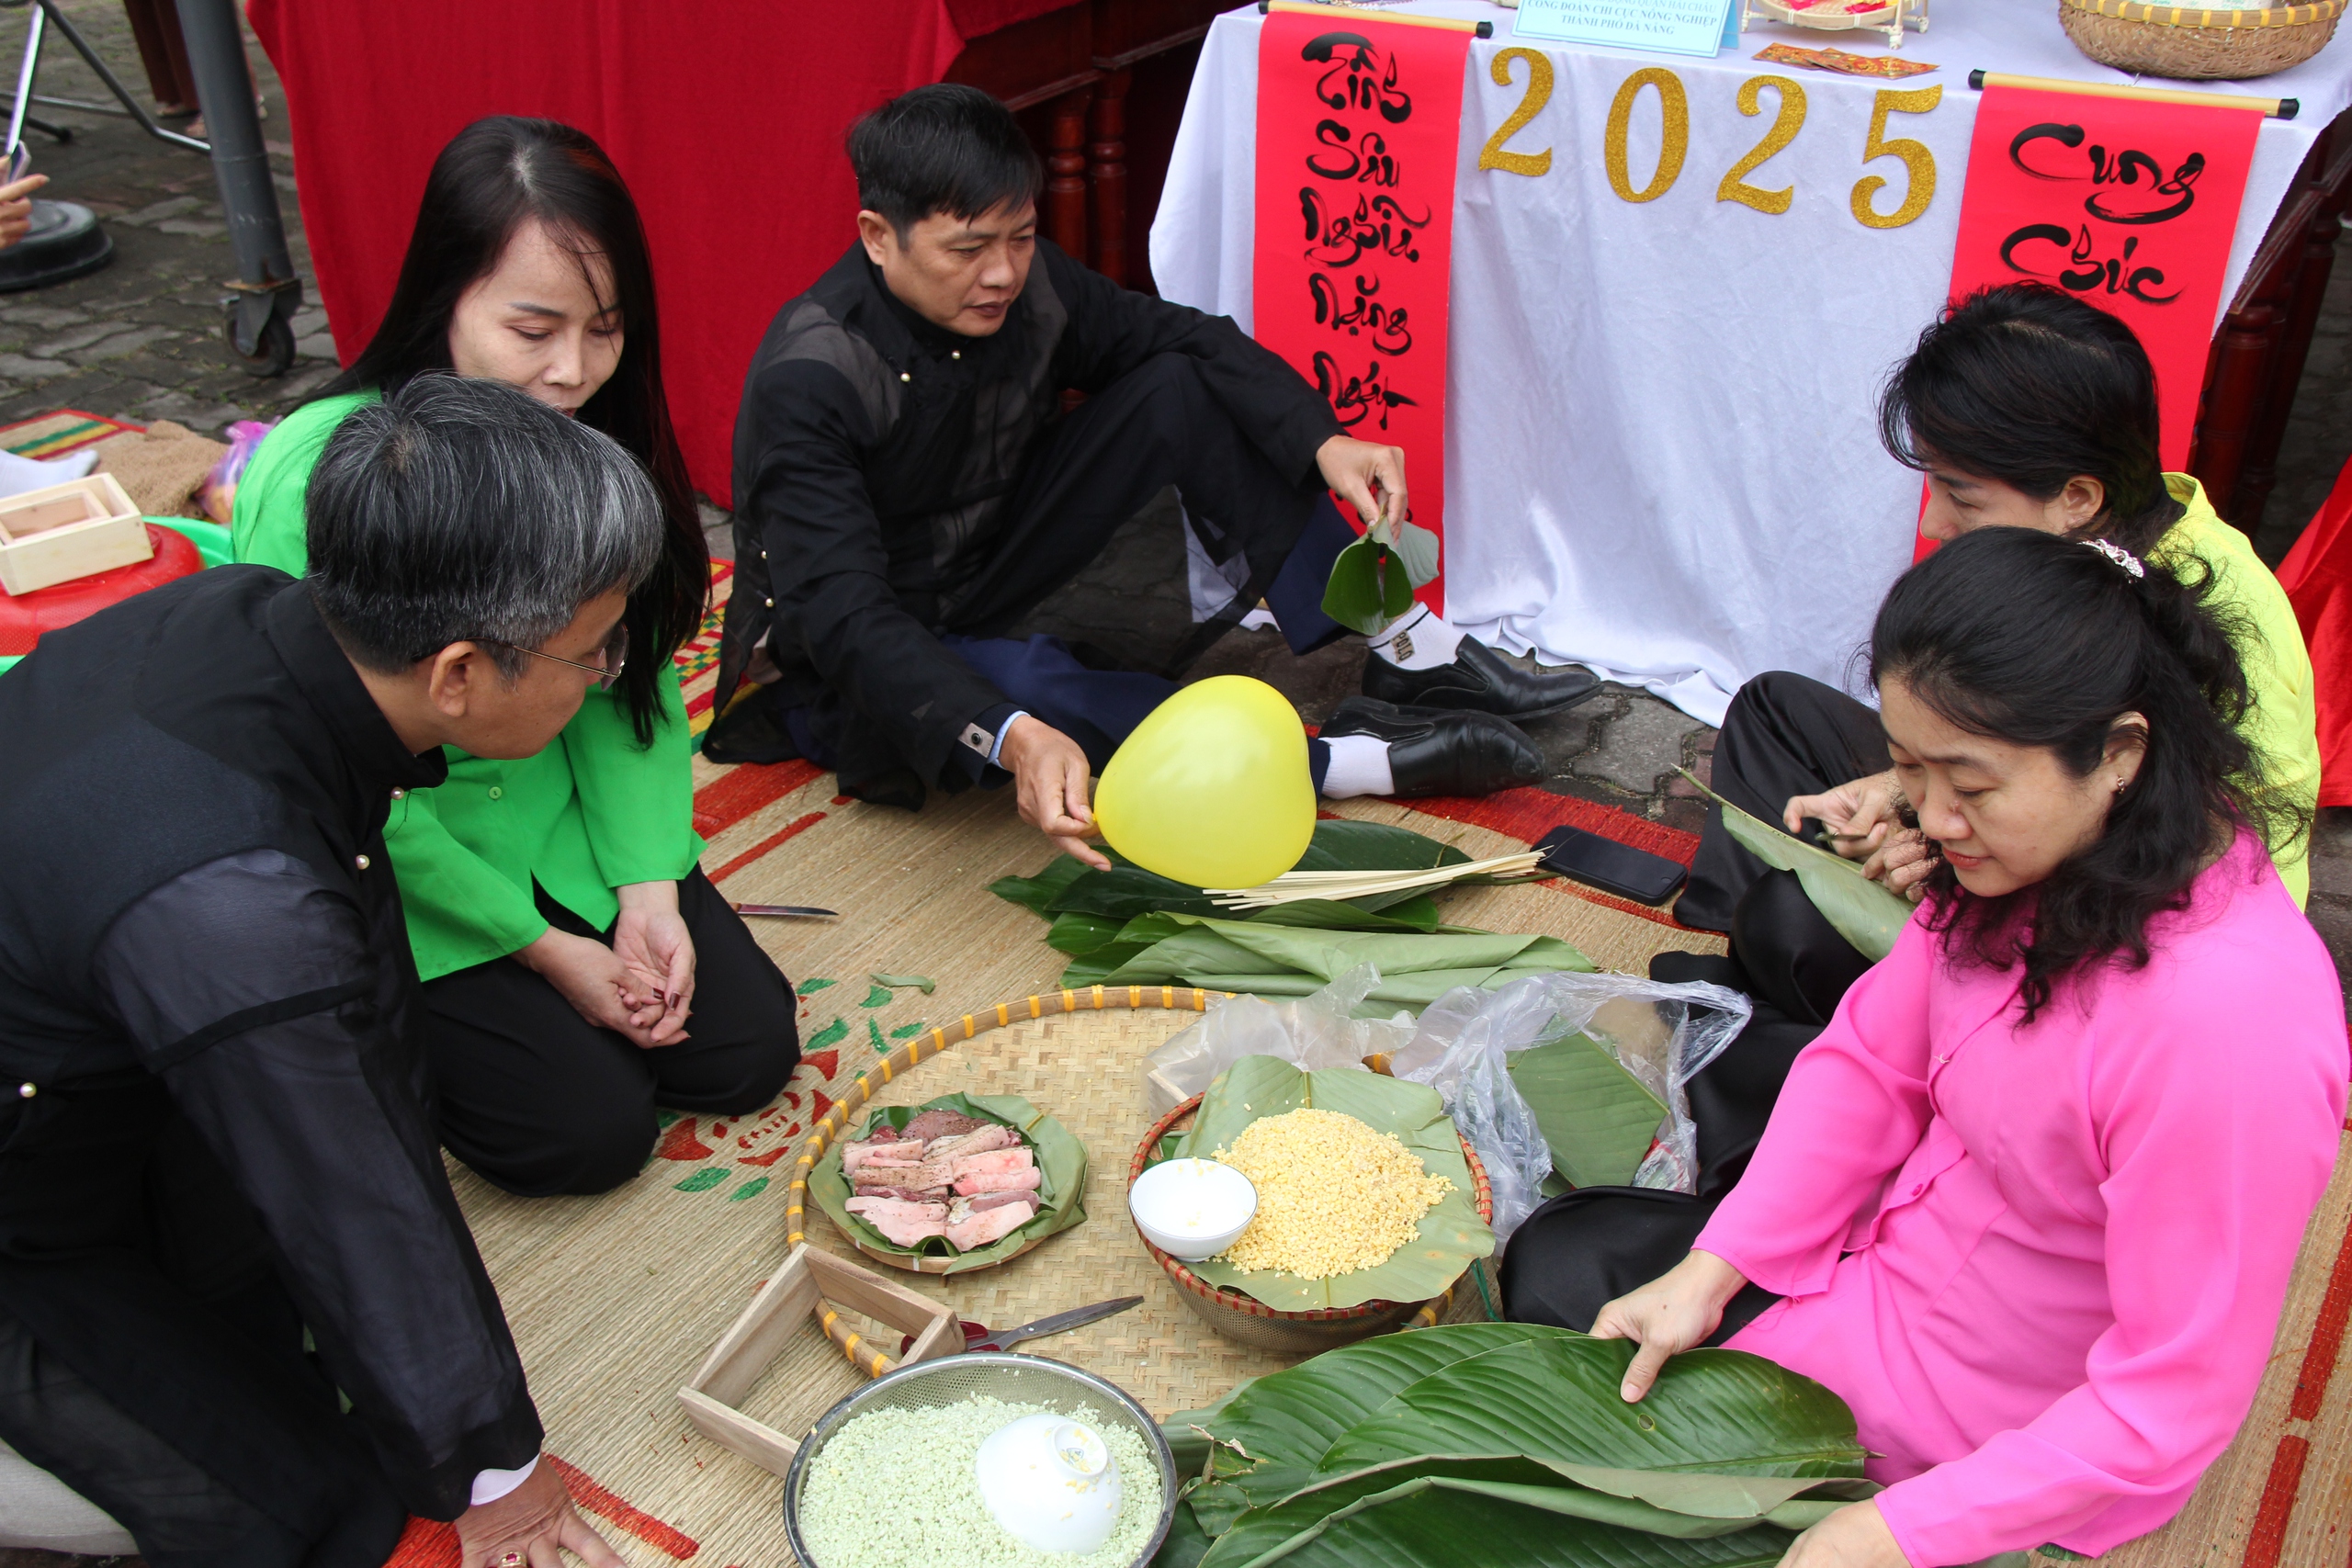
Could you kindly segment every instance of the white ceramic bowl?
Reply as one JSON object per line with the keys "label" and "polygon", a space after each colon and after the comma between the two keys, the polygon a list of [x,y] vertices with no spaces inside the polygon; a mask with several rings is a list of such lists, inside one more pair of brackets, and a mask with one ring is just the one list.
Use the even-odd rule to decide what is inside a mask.
{"label": "white ceramic bowl", "polygon": [[1197,1262],[1217,1254],[1238,1240],[1254,1218],[1258,1201],[1254,1185],[1240,1172],[1220,1162],[1196,1158],[1173,1158],[1147,1169],[1129,1188],[1130,1212],[1140,1232],[1157,1247],[1185,1262]]}
{"label": "white ceramic bowl", "polygon": [[1116,1460],[1099,1432],[1084,1421],[1058,1415],[1042,1414],[1020,1417],[993,1432],[983,1442],[975,1460],[975,1479],[981,1498],[998,1525],[1035,1551],[1080,1554],[1099,1550],[1116,1528],[1121,1510],[1122,1488]]}

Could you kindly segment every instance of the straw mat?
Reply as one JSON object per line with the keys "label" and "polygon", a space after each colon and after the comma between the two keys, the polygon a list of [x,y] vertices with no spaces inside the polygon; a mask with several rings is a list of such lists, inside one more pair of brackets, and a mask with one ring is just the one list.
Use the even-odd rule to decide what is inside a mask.
{"label": "straw mat", "polygon": [[[744,1118],[681,1117],[669,1124],[647,1172],[623,1190],[594,1199],[514,1200],[454,1166],[453,1179],[512,1321],[549,1438],[583,1503],[632,1563],[779,1564],[787,1562],[775,1478],[692,1432],[673,1396],[784,1253],[784,1192],[803,1135],[860,1074],[919,1032],[1054,988],[1066,957],[1045,946],[1043,921],[985,891],[1001,875],[1035,873],[1054,852],[1015,815],[1010,791],[939,798],[917,815],[838,798],[833,780],[803,763],[722,768],[697,760],[696,827],[709,841],[704,868],[733,900],[822,905],[843,912],[838,922],[753,919],[754,931],[799,988],[805,1061],[779,1104]],[[955,1046],[877,1091],[876,1103],[919,1100],[959,1089],[1022,1093],[1063,1120],[1089,1148],[1089,1219],[1008,1265],[964,1276],[889,1276],[993,1327],[1116,1295],[1146,1294],[1146,1306],[1034,1348],[1108,1374],[1159,1413],[1200,1404],[1284,1360],[1219,1339],[1183,1306],[1136,1238],[1124,1209],[1125,1164],[1148,1124],[1138,1059],[1198,1015],[1147,1009],[1019,1021]],[[1718,939],[1548,885],[1459,890],[1444,897],[1451,920],[1561,936],[1609,966],[1640,971],[1659,950],[1721,951]],[[811,1322],[745,1401],[746,1413],[792,1434],[859,1383],[860,1374]],[[1345,815],[1402,822],[1478,857],[1524,846],[1532,836],[1371,801],[1345,803]],[[447,1528],[417,1525],[395,1562],[402,1568],[440,1568],[456,1561]],[[810,1244],[859,1259],[820,1214],[808,1224]],[[873,974],[933,977],[934,994],[876,984]],[[689,709],[708,714],[707,671],[687,675]],[[1555,807],[1535,835],[1581,805],[1545,795]],[[1483,1316],[1476,1291],[1462,1292],[1453,1311]]]}
{"label": "straw mat", "polygon": [[[709,874],[735,900],[817,904],[843,911],[838,922],[753,921],[762,941],[800,988],[805,1063],[778,1105],[744,1118],[682,1117],[670,1124],[648,1170],[626,1190],[598,1199],[516,1201],[457,1169],[453,1178],[507,1307],[549,1437],[577,1498],[631,1563],[748,1568],[786,1564],[778,1481],[693,1432],[673,1397],[784,1253],[786,1180],[808,1128],[894,1047],[928,1030],[1053,988],[1064,959],[1042,943],[1043,922],[984,891],[997,876],[1036,872],[1052,851],[1014,815],[1008,791],[937,800],[918,815],[849,802],[807,763],[723,769],[697,761],[696,817]],[[1145,1293],[1145,1307],[1031,1348],[1108,1374],[1159,1413],[1201,1403],[1279,1360],[1216,1338],[1181,1305],[1135,1240],[1119,1190],[1126,1158],[1146,1122],[1136,1058],[1195,1016],[1146,1010],[1019,1021],[956,1045],[878,1089],[877,1101],[916,1100],[961,1089],[1023,1093],[1064,1120],[1090,1151],[1089,1220],[1001,1268],[945,1279],[890,1271],[893,1280],[995,1327],[1114,1295]],[[2352,1162],[2346,1162],[2311,1228],[2265,1384],[2247,1425],[2175,1524],[2102,1560],[2117,1568],[2313,1568],[2352,1557],[2352,1380],[2332,1378],[2352,1308]],[[1447,893],[1449,920],[1561,936],[1609,968],[1640,972],[1657,951],[1721,952],[1720,940],[1677,927],[1670,917],[1558,882]],[[1566,821],[1688,862],[1690,836],[1600,807],[1526,789],[1477,801],[1345,802],[1339,814],[1413,827],[1477,857],[1511,851]],[[858,1383],[861,1376],[811,1322],[744,1402],[746,1413],[791,1434]],[[416,1525],[394,1561],[401,1568],[455,1568],[454,1542],[446,1527]],[[692,645],[680,659],[697,732],[709,722],[711,649]],[[809,1243],[856,1258],[820,1214],[810,1216]],[[933,976],[935,992],[879,986],[875,974]],[[1462,1292],[1453,1312],[1482,1316],[1475,1292]]]}

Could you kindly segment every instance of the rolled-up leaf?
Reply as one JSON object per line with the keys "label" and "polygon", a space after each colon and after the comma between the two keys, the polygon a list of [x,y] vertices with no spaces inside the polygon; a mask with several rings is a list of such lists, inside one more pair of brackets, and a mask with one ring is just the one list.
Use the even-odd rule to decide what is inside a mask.
{"label": "rolled-up leaf", "polygon": [[1885,958],[1914,912],[1909,901],[1863,874],[1861,866],[1765,823],[1714,794],[1686,770],[1678,770],[1720,808],[1724,828],[1736,841],[1770,867],[1795,873],[1809,900],[1848,942],[1873,962]]}

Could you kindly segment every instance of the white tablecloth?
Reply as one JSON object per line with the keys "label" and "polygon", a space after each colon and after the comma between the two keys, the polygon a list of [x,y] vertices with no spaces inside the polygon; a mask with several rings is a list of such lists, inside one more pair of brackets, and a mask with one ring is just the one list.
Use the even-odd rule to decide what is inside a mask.
{"label": "white tablecloth", "polygon": [[[1756,672],[1788,668],[1843,685],[1883,592],[1911,559],[1920,480],[1883,454],[1874,428],[1876,389],[1945,299],[1975,107],[1969,70],[2126,81],[2078,53],[2058,28],[2054,0],[1939,0],[1931,31],[1907,36],[1902,53],[1942,69],[1894,83],[1753,62],[1770,40],[1883,52],[1884,35],[1761,27],[1716,60],[1513,39],[1513,13],[1479,0],[1408,0],[1408,10],[1493,20],[1496,37],[1471,46],[1457,176],[1445,432],[1447,615],[1491,643],[1651,689],[1698,718],[1717,724],[1731,693]],[[1219,17],[1205,41],[1150,240],[1153,276],[1163,295],[1250,323],[1255,90],[1260,17],[1253,8]],[[2229,300],[2314,137],[2352,100],[2352,27],[2312,62],[2243,89],[2301,99],[2300,118],[2263,123],[2222,298]],[[1620,84],[1649,64],[1674,71],[1689,93],[1689,153],[1668,193],[1638,206],[1617,197],[1603,169],[1604,126]],[[1927,143],[1939,175],[1928,210],[1901,229],[1866,229],[1849,212],[1850,188],[1865,173],[1885,176],[1875,209],[1894,209],[1906,177],[1895,158],[1860,162],[1875,93],[1943,85],[1932,113],[1891,115],[1886,133]],[[1741,81],[1768,73],[1800,82],[1809,112],[1793,143],[1746,177],[1751,186],[1796,191],[1791,211],[1776,216],[1717,197],[1718,180],[1773,124],[1774,95],[1751,119],[1734,105]],[[1550,173],[1533,178],[1477,168],[1480,149],[1525,96],[1529,65],[1517,62],[1510,87],[1492,83],[1493,55],[1514,45],[1545,50],[1556,67],[1551,103],[1507,144],[1514,152],[1554,151]],[[1635,187],[1647,184],[1660,148],[1659,93],[1645,89],[1633,117],[1627,171]]]}

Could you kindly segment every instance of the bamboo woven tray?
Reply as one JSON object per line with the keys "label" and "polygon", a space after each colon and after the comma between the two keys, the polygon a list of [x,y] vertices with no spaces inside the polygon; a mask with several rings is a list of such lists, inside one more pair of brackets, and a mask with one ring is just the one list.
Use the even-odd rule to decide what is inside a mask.
{"label": "bamboo woven tray", "polygon": [[2070,39],[2088,57],[2117,69],[2181,79],[2246,79],[2277,73],[2313,57],[2328,43],[2346,6],[2344,0],[2272,7],[2206,7],[2147,3],[2143,0],[2060,0],[2060,20]]}
{"label": "bamboo woven tray", "polygon": [[[914,1104],[955,1091],[1022,1094],[1062,1122],[1090,1151],[1086,1220],[1000,1267],[908,1281],[920,1293],[940,1299],[964,1319],[1004,1328],[1107,1298],[1140,1294],[1144,1304],[1084,1328],[1033,1343],[1036,1352],[1085,1368],[1119,1383],[1156,1416],[1208,1404],[1241,1381],[1294,1365],[1299,1357],[1238,1344],[1212,1332],[1192,1311],[1134,1230],[1125,1208],[1126,1160],[1155,1120],[1147,1110],[1141,1059],[1224,994],[1190,987],[1095,987],[1007,1002],[919,1035],[871,1066],[811,1129],[797,1157],[786,1198],[787,1247],[806,1243],[844,1257],[859,1256],[829,1221],[809,1226],[805,1177],[834,1138],[862,1122],[868,1105]],[[826,1332],[869,1377],[888,1371],[900,1336],[832,1311]],[[1435,1320],[1479,1319],[1486,1315],[1474,1289],[1436,1303]]]}
{"label": "bamboo woven tray", "polygon": [[[1403,1327],[1428,1327],[1444,1319],[1460,1281],[1437,1297],[1419,1302],[1370,1301],[1354,1307],[1297,1311],[1278,1310],[1242,1292],[1208,1283],[1179,1259],[1146,1241],[1147,1249],[1178,1288],[1186,1305],[1221,1335],[1266,1349],[1308,1355]],[[1149,1128],[1132,1154],[1127,1179],[1130,1186],[1142,1176],[1153,1150],[1166,1134],[1189,1129],[1204,1098],[1194,1094],[1164,1114]],[[1473,1200],[1480,1220],[1491,1222],[1493,1215],[1490,1183],[1479,1156],[1465,1138],[1460,1144],[1473,1183]],[[1386,1057],[1372,1057],[1373,1071],[1387,1074]]]}

